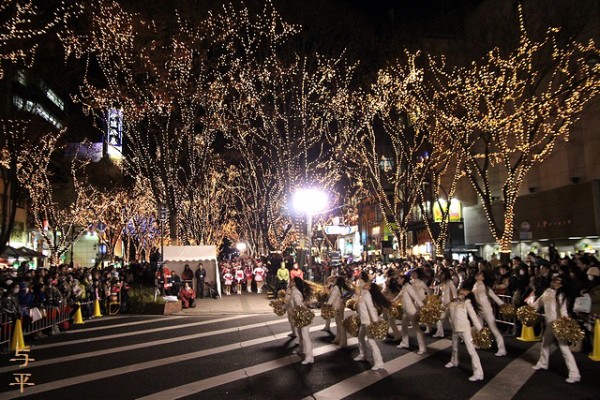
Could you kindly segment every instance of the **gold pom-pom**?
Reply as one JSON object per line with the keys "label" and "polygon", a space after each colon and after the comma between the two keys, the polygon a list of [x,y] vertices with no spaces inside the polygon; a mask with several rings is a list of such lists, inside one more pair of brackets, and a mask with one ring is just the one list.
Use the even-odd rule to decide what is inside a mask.
{"label": "gold pom-pom", "polygon": [[532,327],[535,325],[538,319],[538,315],[535,309],[529,305],[525,305],[517,309],[516,314],[517,317],[525,326]]}
{"label": "gold pom-pom", "polygon": [[356,311],[356,300],[354,299],[349,299],[346,303],[346,307],[353,311]]}
{"label": "gold pom-pom", "polygon": [[492,335],[490,330],[487,326],[478,331],[476,329],[472,334],[472,338],[473,344],[477,347],[481,349],[487,349],[491,348],[492,344]]}
{"label": "gold pom-pom", "polygon": [[353,336],[357,337],[358,335],[359,328],[360,324],[360,320],[358,316],[357,315],[353,315],[353,316],[346,317],[343,321],[343,326],[347,333]]}
{"label": "gold pom-pom", "polygon": [[376,321],[367,326],[369,338],[370,337],[374,339],[379,339],[383,340],[387,337],[387,333],[389,329],[389,325],[387,321],[383,319]]}
{"label": "gold pom-pom", "polygon": [[516,317],[516,307],[512,304],[505,304],[501,306],[499,311],[502,316],[507,319],[512,319]]}
{"label": "gold pom-pom", "polygon": [[433,325],[440,319],[442,314],[444,310],[444,307],[439,297],[435,295],[428,295],[425,299],[423,307],[420,309],[419,322],[428,325]]}
{"label": "gold pom-pom", "polygon": [[389,310],[390,316],[395,319],[400,320],[401,320],[403,316],[403,312],[402,305],[400,302],[393,302]]}
{"label": "gold pom-pom", "polygon": [[300,306],[296,306],[293,310],[292,317],[292,321],[294,325],[298,328],[302,328],[307,326],[311,324],[315,315],[311,310],[305,307]]}
{"label": "gold pom-pom", "polygon": [[317,302],[323,304],[327,302],[329,298],[329,294],[325,291],[321,292],[318,292],[316,295]]}
{"label": "gold pom-pom", "polygon": [[326,319],[335,319],[337,315],[338,311],[339,310],[332,305],[327,303],[324,303],[321,308],[321,316]]}
{"label": "gold pom-pom", "polygon": [[277,297],[280,298],[284,298],[286,293],[286,291],[282,289],[277,292]]}
{"label": "gold pom-pom", "polygon": [[584,333],[578,323],[578,322],[571,318],[567,317],[561,317],[552,322],[552,327],[555,335],[557,339],[566,341],[570,343],[576,343],[582,340],[584,336]]}
{"label": "gold pom-pom", "polygon": [[271,300],[269,304],[273,309],[274,313],[279,316],[283,316],[286,312],[285,303],[284,299],[279,299]]}
{"label": "gold pom-pom", "polygon": [[329,295],[327,288],[325,286],[309,281],[305,281],[305,284],[309,285],[311,289],[312,293],[312,297],[319,303],[324,303],[328,301]]}

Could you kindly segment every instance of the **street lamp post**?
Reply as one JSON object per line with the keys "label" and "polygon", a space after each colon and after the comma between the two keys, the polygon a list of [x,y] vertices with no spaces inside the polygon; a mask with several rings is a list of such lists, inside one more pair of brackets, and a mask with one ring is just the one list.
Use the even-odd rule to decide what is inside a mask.
{"label": "street lamp post", "polygon": [[313,188],[298,189],[294,194],[293,201],[294,209],[298,212],[306,214],[307,222],[307,245],[309,253],[308,254],[308,264],[309,268],[312,267],[312,217],[325,209],[327,202],[327,197],[325,193]]}

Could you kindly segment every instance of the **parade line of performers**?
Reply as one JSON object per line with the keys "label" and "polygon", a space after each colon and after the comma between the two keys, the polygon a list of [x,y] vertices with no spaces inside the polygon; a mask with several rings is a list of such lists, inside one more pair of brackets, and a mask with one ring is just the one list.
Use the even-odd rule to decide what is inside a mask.
{"label": "parade line of performers", "polygon": [[[451,326],[452,354],[446,368],[459,367],[459,342],[463,342],[471,360],[472,372],[469,381],[484,380],[484,371],[473,339],[486,325],[494,337],[497,347],[495,355],[499,357],[506,356],[507,352],[502,335],[497,326],[491,303],[504,304],[491,288],[489,277],[484,269],[475,273],[474,282],[470,289],[461,284],[458,289],[448,268],[439,268],[435,275],[435,286],[431,287],[424,283],[424,270],[418,267],[407,271],[391,268],[387,269],[383,283],[377,274],[370,274],[368,269],[359,268],[349,281],[347,276],[333,275],[327,278],[321,302],[321,316],[327,321],[324,330],[330,330],[330,320],[335,318],[336,326],[335,338],[332,343],[341,348],[347,347],[349,332],[358,337],[359,353],[353,360],[369,362],[373,371],[385,368],[376,339],[390,338],[399,342],[397,347],[403,349],[411,348],[410,336],[416,336],[417,354],[423,354],[427,352],[424,334],[433,333],[434,337],[445,337],[444,322]],[[537,310],[544,308],[545,328],[539,360],[532,368],[536,370],[548,369],[550,348],[556,340],[568,369],[567,383],[574,383],[580,381],[580,373],[567,341],[555,338],[552,322],[562,316],[569,316],[572,312],[573,298],[569,289],[571,284],[569,275],[553,274],[548,286],[539,297],[531,296],[527,302]],[[271,303],[278,315],[288,314],[291,327],[290,337],[295,338],[298,346],[296,353],[304,356],[303,365],[315,363],[309,327],[314,315],[308,305],[314,302],[316,284],[304,280],[296,274],[289,276],[286,290],[279,289],[279,299]],[[425,327],[419,317],[427,299],[433,292],[441,303],[439,320]],[[349,318],[343,314],[347,306],[357,313]],[[402,313],[392,313],[395,304],[401,304]],[[230,281],[234,284],[236,273],[231,274]],[[377,333],[377,326],[384,326],[384,331]],[[401,319],[401,328],[397,327],[396,318]],[[351,322],[354,317],[355,323],[346,325],[346,320]],[[276,306],[281,306],[279,313]]]}

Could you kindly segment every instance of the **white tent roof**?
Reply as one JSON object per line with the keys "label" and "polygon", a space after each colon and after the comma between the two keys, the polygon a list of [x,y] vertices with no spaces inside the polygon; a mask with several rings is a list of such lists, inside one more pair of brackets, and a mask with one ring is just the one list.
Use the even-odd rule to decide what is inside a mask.
{"label": "white tent roof", "polygon": [[216,246],[164,246],[164,261],[182,262],[189,261],[216,260],[217,258],[217,250]]}

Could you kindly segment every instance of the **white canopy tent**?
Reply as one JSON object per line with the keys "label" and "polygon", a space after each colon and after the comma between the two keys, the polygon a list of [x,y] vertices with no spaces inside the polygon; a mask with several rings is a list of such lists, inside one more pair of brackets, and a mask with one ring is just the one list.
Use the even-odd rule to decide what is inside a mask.
{"label": "white canopy tent", "polygon": [[175,271],[180,277],[186,264],[189,264],[191,269],[195,272],[197,264],[202,263],[206,271],[206,275],[205,282],[211,284],[214,282],[220,297],[221,293],[221,286],[220,277],[217,260],[217,250],[216,246],[165,246],[163,258],[165,264],[170,271]]}

